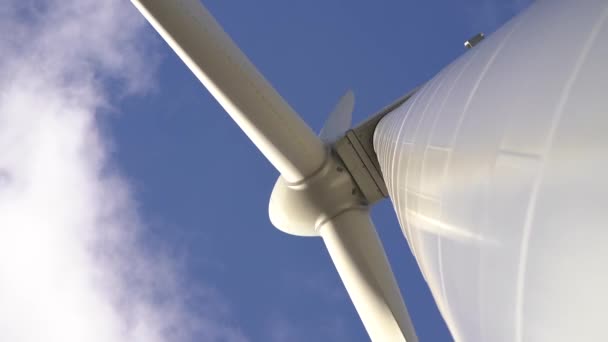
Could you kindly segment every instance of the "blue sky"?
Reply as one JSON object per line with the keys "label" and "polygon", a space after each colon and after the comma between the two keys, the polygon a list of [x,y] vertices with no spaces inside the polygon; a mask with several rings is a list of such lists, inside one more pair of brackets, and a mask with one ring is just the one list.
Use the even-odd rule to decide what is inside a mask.
{"label": "blue sky", "polygon": [[[28,85],[17,89],[14,93],[60,100],[57,111],[72,108],[85,111],[83,124],[74,120],[74,130],[57,131],[57,137],[79,132],[85,137],[75,145],[74,170],[88,170],[82,178],[97,183],[91,196],[94,208],[106,209],[105,203],[117,203],[120,212],[110,211],[124,222],[111,227],[137,226],[137,233],[127,235],[130,242],[108,252],[106,234],[99,245],[103,255],[118,252],[125,261],[135,252],[141,263],[103,268],[128,289],[142,282],[153,290],[141,300],[146,312],[163,313],[168,301],[177,301],[180,314],[169,330],[192,325],[182,337],[186,341],[364,341],[368,339],[320,239],[292,237],[274,229],[268,218],[268,198],[278,174],[130,4],[113,1],[93,11],[77,2],[66,2],[92,18],[78,20],[49,9],[57,2],[28,1],[21,5],[11,2],[1,17],[14,38],[0,38],[5,51],[2,60],[22,63],[22,56],[34,56],[24,70],[34,69],[47,59],[54,62],[40,67],[45,77],[34,72],[7,78],[43,85],[44,92],[32,91]],[[356,99],[354,119],[357,123],[432,76],[464,52],[463,41],[478,32],[492,32],[526,5],[527,1],[358,1],[210,1],[204,3],[258,68],[316,132],[335,103],[347,89],[353,89]],[[447,341],[451,339],[401,233],[389,200],[374,207],[373,216],[421,341]],[[0,115],[16,122],[17,113],[35,113],[27,98],[14,109],[1,100]],[[0,165],[0,191],[8,191],[18,167]],[[53,17],[74,22],[58,34],[43,33]],[[71,204],[80,201],[81,189],[60,169],[65,188],[75,188]],[[45,37],[40,44],[22,45],[20,37]],[[1,82],[2,94],[9,94],[15,83]],[[0,210],[17,200],[0,196]],[[36,52],[63,51],[53,58],[29,51],[36,48]],[[45,125],[35,114],[25,123]],[[144,278],[131,275],[133,270],[146,269]],[[9,62],[0,64],[0,71],[14,70]],[[77,246],[83,241],[66,238],[66,245]],[[49,256],[61,248],[49,242]],[[17,227],[23,222],[16,219],[3,224]],[[60,163],[54,154],[51,150],[48,163]],[[39,188],[32,188],[31,198],[39,198]],[[64,56],[68,46],[75,46],[75,53]],[[26,157],[41,148],[33,143]],[[128,297],[126,290],[111,299]],[[65,37],[71,44],[59,49]],[[66,227],[65,221],[57,221],[56,227]],[[71,121],[57,120],[58,127]],[[94,229],[106,229],[93,222]],[[0,276],[14,276],[9,271]]]}

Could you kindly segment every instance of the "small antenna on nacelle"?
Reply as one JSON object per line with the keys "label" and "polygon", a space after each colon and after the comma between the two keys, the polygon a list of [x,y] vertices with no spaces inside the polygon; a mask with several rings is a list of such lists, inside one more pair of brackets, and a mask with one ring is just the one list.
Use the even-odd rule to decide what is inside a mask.
{"label": "small antenna on nacelle", "polygon": [[470,40],[465,41],[464,45],[467,49],[471,49],[472,48],[484,39],[485,37],[484,33],[478,33],[478,34],[469,39]]}

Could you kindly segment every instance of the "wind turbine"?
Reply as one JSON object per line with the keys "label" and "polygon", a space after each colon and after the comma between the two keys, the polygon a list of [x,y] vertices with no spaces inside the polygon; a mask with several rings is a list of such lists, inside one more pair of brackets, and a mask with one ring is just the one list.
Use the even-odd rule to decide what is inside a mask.
{"label": "wind turbine", "polygon": [[359,190],[355,181],[330,145],[350,128],[353,97],[349,92],[344,96],[328,120],[319,138],[315,134],[255,68],[198,0],[133,0],[134,4],[259,149],[281,174],[271,196],[269,210],[271,220],[278,229],[294,235],[321,236],[371,339],[379,341],[417,341],[412,324],[381,243],[369,216],[369,203]]}
{"label": "wind turbine", "polygon": [[242,53],[198,0],[131,0],[276,169],[281,173],[272,193],[269,208],[270,219],[277,228],[292,235],[321,237],[366,329],[373,341],[414,341],[418,340],[379,238],[369,216],[369,206],[388,195],[393,200],[403,231],[454,339],[483,341],[596,340],[605,335],[602,321],[607,313],[608,264],[608,215],[603,204],[608,196],[608,119],[608,97],[604,95],[608,85],[608,4],[603,0],[577,2],[562,0],[537,2],[482,42],[476,37],[464,46],[473,48],[420,88],[403,97],[358,127],[350,129],[354,96],[348,92],[339,102],[317,137]]}

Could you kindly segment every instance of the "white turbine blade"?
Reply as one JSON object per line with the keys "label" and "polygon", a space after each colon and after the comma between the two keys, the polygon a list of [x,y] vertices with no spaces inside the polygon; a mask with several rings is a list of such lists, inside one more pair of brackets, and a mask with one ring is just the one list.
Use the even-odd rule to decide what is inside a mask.
{"label": "white turbine blade", "polygon": [[352,115],[354,108],[354,93],[349,89],[342,97],[337,104],[327,119],[319,135],[322,141],[326,143],[331,143],[335,142],[344,135],[345,132],[351,127],[352,121]]}
{"label": "white turbine blade", "polygon": [[373,341],[417,341],[414,329],[393,274],[374,226],[370,219],[368,210],[363,209],[353,209],[342,213],[321,226],[319,230],[331,257],[357,311],[368,333]]}
{"label": "white turbine blade", "polygon": [[326,151],[321,141],[255,68],[198,0],[132,0],[132,2],[203,84],[266,157],[289,182],[297,182],[316,171],[322,164],[326,156]]}

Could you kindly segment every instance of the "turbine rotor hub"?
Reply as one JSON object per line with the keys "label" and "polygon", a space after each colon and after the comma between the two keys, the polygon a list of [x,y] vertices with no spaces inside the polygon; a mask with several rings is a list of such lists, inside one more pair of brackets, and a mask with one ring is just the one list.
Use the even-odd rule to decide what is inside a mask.
{"label": "turbine rotor hub", "polygon": [[295,183],[289,183],[280,175],[277,181],[270,198],[269,209],[270,220],[276,228],[288,234],[300,236],[319,236],[318,228],[332,218],[349,209],[366,207],[367,204],[352,177],[343,164],[333,152],[329,152],[322,166],[314,173],[302,181]]}

